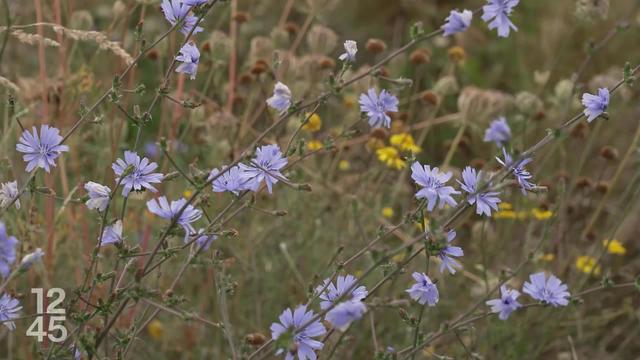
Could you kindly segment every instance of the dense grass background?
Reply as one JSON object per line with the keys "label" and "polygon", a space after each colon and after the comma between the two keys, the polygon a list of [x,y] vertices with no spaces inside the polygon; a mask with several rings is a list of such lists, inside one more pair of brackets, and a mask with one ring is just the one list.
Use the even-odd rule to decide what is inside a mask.
{"label": "dense grass background", "polygon": [[[308,153],[286,173],[293,182],[311,184],[312,192],[299,191],[278,183],[273,195],[258,193],[253,202],[236,201],[212,250],[196,259],[172,294],[165,293],[188,254],[178,252],[142,283],[154,300],[226,325],[229,333],[162,311],[148,323],[153,308],[141,301],[123,311],[106,342],[102,358],[115,358],[119,340],[144,324],[127,356],[138,359],[230,359],[229,337],[241,355],[257,349],[245,339],[260,334],[270,337],[269,326],[285,308],[305,302],[312,287],[384,229],[400,221],[417,206],[408,170],[391,169],[376,158],[375,147],[388,142],[389,132],[372,132],[360,118],[356,97],[372,84],[390,88],[402,101],[390,133],[410,132],[423,150],[415,156],[422,163],[445,166],[456,174],[467,164],[496,170],[497,147],[482,141],[485,128],[495,115],[506,114],[514,132],[513,148],[521,151],[534,144],[544,133],[580,112],[579,95],[621,80],[624,63],[638,64],[639,2],[630,0],[613,1],[605,16],[602,12],[608,1],[522,1],[512,17],[519,31],[501,40],[477,18],[466,34],[421,43],[385,66],[389,78],[411,78],[413,85],[401,88],[380,79],[364,78],[317,109],[323,125],[318,132],[302,131],[297,139],[332,139],[334,148]],[[479,9],[481,1],[436,1],[241,0],[217,3],[203,23],[205,31],[193,38],[203,53],[196,81],[175,75],[170,82],[170,96],[203,104],[192,110],[164,98],[152,111],[152,120],[142,127],[139,150],[160,163],[163,174],[176,170],[153,143],[168,138],[176,164],[194,177],[235,159],[277,116],[263,107],[271,93],[275,74],[292,89],[296,99],[312,99],[326,89],[330,69],[320,68],[339,56],[344,39],[359,41],[356,74],[409,41],[409,26],[420,20],[427,31],[438,28],[452,7]],[[537,154],[531,169],[536,181],[549,190],[523,197],[517,188],[506,188],[500,198],[513,206],[490,219],[467,213],[456,223],[459,244],[464,248],[464,271],[452,276],[431,270],[440,290],[440,304],[426,311],[421,332],[431,333],[481,300],[504,276],[525,263],[509,284],[518,289],[529,273],[546,270],[566,281],[572,293],[599,286],[604,276],[615,283],[633,282],[640,271],[638,257],[639,113],[637,88],[624,86],[613,96],[608,119],[579,125]],[[38,174],[34,184],[51,190],[25,194],[21,211],[9,210],[2,219],[21,242],[21,254],[40,246],[47,254],[42,265],[11,283],[8,290],[22,300],[27,315],[35,308],[31,287],[62,287],[70,295],[81,283],[100,228],[100,216],[81,204],[84,181],[114,185],[111,163],[135,144],[137,127],[114,105],[106,102],[69,140],[70,150],[50,175]],[[417,358],[554,359],[632,359],[638,357],[638,289],[608,289],[584,296],[584,302],[564,309],[534,308],[519,311],[506,322],[489,317],[437,340]],[[2,121],[0,181],[28,179],[15,145],[21,131],[15,117],[26,127],[47,122],[67,132],[83,107],[88,107],[110,87],[113,77],[125,68],[124,60],[110,51],[99,50],[95,41],[76,41],[42,26],[42,34],[62,46],[41,48],[9,35],[0,66],[0,75],[18,85],[18,92],[0,88]],[[149,43],[169,28],[156,1],[38,1],[8,2],[12,26],[41,22],[61,24],[70,29],[101,31],[135,57],[140,47],[134,33],[138,24]],[[420,309],[405,296],[411,272],[423,269],[425,260],[421,254],[381,287],[370,301],[370,312],[341,338],[336,333],[328,339],[322,359],[337,345],[336,359],[370,359],[389,345],[399,350],[412,345],[414,329],[401,318],[416,316]],[[120,103],[130,113],[148,108],[183,37],[175,33],[146,55],[124,81],[124,90],[144,85],[145,93],[124,93]],[[144,208],[152,193],[139,193],[128,199],[124,220],[127,245],[138,253],[150,250],[167,225]],[[420,225],[409,223],[386,238],[344,271],[359,275],[383,254],[421,234]],[[13,334],[0,329],[0,352],[17,359],[40,358],[41,345],[23,335],[30,321],[22,320]],[[112,247],[100,250],[98,272],[120,271],[128,260]],[[303,118],[302,113],[270,133],[262,143],[278,143],[283,149]],[[207,192],[201,205],[212,218],[234,201],[232,195]],[[159,191],[172,199],[189,196],[196,190],[180,177],[162,184]],[[408,252],[395,257],[363,282],[370,288],[401,263]],[[102,316],[91,319],[81,335],[87,342],[104,327]],[[579,256],[591,256],[599,261],[599,275],[575,266]],[[604,239],[618,239],[626,249],[626,254],[611,254],[601,245]],[[365,48],[370,37],[384,41],[387,50],[376,55]],[[111,280],[99,285],[90,301],[107,300]],[[258,76],[252,73],[258,59],[279,67]],[[230,102],[229,67],[237,73],[234,102]],[[130,263],[125,283],[132,280],[143,259]],[[431,225],[443,222],[449,209],[430,214]],[[230,18],[241,19],[236,37],[230,38]],[[589,3],[598,3],[590,19],[581,11]],[[182,244],[181,235],[170,238],[169,248]],[[329,263],[339,247],[345,247],[337,261]],[[425,63],[415,64],[418,54],[427,54]],[[25,27],[23,31],[37,35],[39,27]],[[121,197],[113,209],[123,209]],[[349,137],[339,136],[352,126]],[[241,13],[231,17],[233,5]]]}

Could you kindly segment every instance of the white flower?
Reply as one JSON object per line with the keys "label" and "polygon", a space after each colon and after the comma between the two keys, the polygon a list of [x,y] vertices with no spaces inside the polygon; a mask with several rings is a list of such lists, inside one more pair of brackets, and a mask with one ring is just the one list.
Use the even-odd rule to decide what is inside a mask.
{"label": "white flower", "polygon": [[90,199],[86,201],[86,206],[90,209],[96,209],[101,212],[105,210],[110,200],[110,193],[111,191],[109,187],[90,181],[85,184],[85,189],[88,193]]}
{"label": "white flower", "polygon": [[0,207],[3,208],[7,207],[15,198],[14,206],[18,209],[20,209],[20,203],[19,199],[16,199],[19,195],[19,189],[18,191],[17,181],[12,181],[14,182],[3,183],[0,188]]}
{"label": "white flower", "polygon": [[343,61],[355,62],[356,58],[356,54],[358,50],[356,41],[351,40],[347,40],[344,44],[344,48],[346,52],[339,56],[339,59]]}

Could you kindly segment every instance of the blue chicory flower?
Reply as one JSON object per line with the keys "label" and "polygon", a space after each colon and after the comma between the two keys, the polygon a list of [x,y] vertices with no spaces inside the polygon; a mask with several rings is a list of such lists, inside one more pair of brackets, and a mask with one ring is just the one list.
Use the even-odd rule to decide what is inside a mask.
{"label": "blue chicory flower", "polygon": [[45,254],[42,250],[41,248],[36,248],[34,251],[28,254],[23,257],[20,264],[20,268],[23,270],[27,270],[37,262],[39,262]]}
{"label": "blue chicory flower", "polygon": [[479,215],[491,216],[492,209],[498,211],[498,205],[496,205],[502,201],[497,196],[499,192],[490,192],[478,193],[478,184],[482,177],[482,171],[478,172],[474,169],[470,167],[466,167],[462,172],[463,182],[458,181],[464,191],[468,193],[467,201],[471,205],[476,205],[476,213]]}
{"label": "blue chicory flower", "polygon": [[447,234],[447,243],[445,247],[441,249],[438,255],[441,262],[439,269],[440,273],[443,273],[446,268],[452,275],[456,273],[456,269],[462,268],[462,265],[454,258],[458,257],[462,257],[464,253],[462,248],[457,246],[451,246],[451,242],[455,239],[457,233],[453,230],[450,230]]}
{"label": "blue chicory flower", "polygon": [[523,288],[523,292],[529,295],[533,298],[542,302],[556,307],[568,305],[570,294],[566,284],[562,284],[561,280],[552,274],[547,279],[544,272],[538,272],[540,273],[531,274],[529,278],[531,282],[525,282]]}
{"label": "blue chicory flower", "polygon": [[6,230],[5,224],[0,220],[0,274],[5,279],[9,276],[10,272],[11,265],[15,262],[16,258],[16,252],[15,248],[19,241],[13,236],[9,236]]}
{"label": "blue chicory flower", "polygon": [[24,153],[23,159],[27,164],[26,171],[31,173],[36,167],[43,168],[49,174],[50,168],[56,166],[55,160],[64,152],[69,151],[69,147],[61,144],[63,139],[59,134],[59,129],[44,124],[40,128],[40,136],[34,126],[31,133],[27,129],[23,132],[16,147],[17,151]]}
{"label": "blue chicory flower", "polygon": [[417,161],[411,167],[412,173],[411,178],[422,188],[414,195],[419,199],[427,199],[427,210],[432,212],[439,200],[439,205],[441,209],[446,205],[455,206],[456,202],[451,195],[460,194],[453,187],[444,185],[452,178],[452,172],[442,172],[436,167],[432,169],[427,165],[422,165]]}
{"label": "blue chicory flower", "polygon": [[163,0],[161,7],[166,19],[173,25],[184,19],[180,32],[187,36],[193,28],[194,30],[192,34],[196,34],[203,31],[202,27],[198,26],[194,29],[197,23],[198,18],[192,15],[187,15],[192,7],[182,2],[182,0]]}
{"label": "blue chicory flower", "polygon": [[[147,202],[147,207],[150,212],[164,219],[172,221],[179,213],[182,208],[187,204],[187,200],[183,198],[171,202],[170,205],[165,195],[156,199],[152,199]],[[192,224],[194,222],[201,218],[202,212],[189,204],[179,216],[177,223],[179,225],[185,230],[185,239],[190,235],[195,234],[196,232]]]}
{"label": "blue chicory flower", "polygon": [[116,183],[120,183],[120,178],[125,172],[129,166],[133,167],[133,171],[127,172],[126,176],[122,179],[121,183],[123,187],[122,195],[126,197],[132,190],[139,191],[146,189],[152,192],[157,192],[157,189],[150,184],[155,183],[160,183],[164,177],[161,173],[152,173],[158,166],[155,162],[151,162],[147,157],[141,159],[137,153],[129,151],[125,151],[124,156],[124,160],[118,159],[112,164],[112,168],[117,177],[116,178]]}
{"label": "blue chicory flower", "polygon": [[443,36],[450,36],[454,34],[466,31],[470,25],[473,17],[473,12],[469,10],[464,10],[461,12],[456,10],[452,10],[449,15],[445,20],[445,24],[441,27],[444,31]]}
{"label": "blue chicory flower", "polygon": [[390,128],[391,119],[387,112],[398,112],[398,105],[399,101],[397,97],[384,90],[382,90],[378,96],[374,88],[370,88],[366,94],[361,94],[359,99],[360,109],[363,112],[367,114],[369,125],[374,128],[383,127]]}
{"label": "blue chicory flower", "polygon": [[[214,241],[218,238],[218,236],[214,234],[209,234],[205,233],[205,229],[199,229],[197,233],[197,234],[194,235],[196,238],[195,242],[200,250],[204,252],[208,250],[213,242]],[[187,242],[186,240],[185,238],[185,242]]]}
{"label": "blue chicory flower", "polygon": [[502,147],[506,143],[510,141],[512,136],[511,130],[507,122],[505,117],[499,117],[491,122],[488,128],[486,129],[483,141],[486,142],[494,142],[497,146]]}
{"label": "blue chicory flower", "polygon": [[13,298],[8,294],[4,293],[0,299],[0,322],[11,331],[14,331],[16,327],[14,322],[10,320],[17,319],[19,316],[19,312],[22,308],[22,307],[17,299]]}
{"label": "blue chicory flower", "polygon": [[186,43],[180,50],[180,55],[176,56],[176,60],[182,63],[176,67],[175,72],[181,73],[188,74],[192,80],[196,78],[197,71],[200,57],[200,53],[197,47],[192,43]]}
{"label": "blue chicory flower", "polygon": [[356,42],[352,40],[348,40],[344,42],[344,45],[345,53],[341,54],[338,58],[342,61],[351,62],[355,62],[356,60],[356,55],[358,50]]}
{"label": "blue chicory flower", "polygon": [[[245,190],[245,187],[243,186],[244,182],[241,176],[242,172],[239,166],[234,166],[227,170],[221,175],[216,178],[212,183],[212,190],[215,192],[230,192],[236,195],[239,195],[239,191]],[[220,173],[220,169],[214,168],[210,173],[208,180],[212,179]]]}
{"label": "blue chicory flower", "polygon": [[183,2],[185,5],[192,6],[192,7],[201,5],[207,3],[208,0],[183,0]]}
{"label": "blue chicory flower", "polygon": [[[277,340],[284,335],[291,339],[291,344],[284,344],[287,346],[278,348],[276,354],[279,355],[285,353],[285,360],[291,360],[295,359],[296,355],[299,360],[316,359],[315,350],[323,349],[323,342],[313,339],[326,334],[326,329],[318,319],[309,323],[315,316],[314,311],[307,311],[307,305],[300,305],[293,311],[289,308],[284,311],[279,317],[279,322],[275,322],[271,324],[272,339],[278,343]],[[310,324],[304,328],[301,327],[307,323]]]}
{"label": "blue chicory flower", "polygon": [[439,294],[438,290],[436,286],[426,274],[417,272],[413,272],[412,276],[416,282],[413,286],[405,291],[409,293],[410,297],[422,305],[428,304],[430,306],[435,306],[439,300]]}
{"label": "blue chicory flower", "polygon": [[278,145],[267,145],[261,147],[256,150],[256,155],[252,160],[250,165],[242,164],[239,165],[241,172],[240,177],[243,182],[243,187],[257,193],[262,181],[265,182],[269,193],[272,193],[272,186],[282,179],[287,180],[280,172],[287,164],[288,160],[283,155]]}
{"label": "blue chicory flower", "polygon": [[122,220],[117,220],[116,222],[110,225],[105,227],[103,231],[100,246],[104,246],[117,243],[120,243],[123,239],[122,235],[123,231],[123,225]]}
{"label": "blue chicory flower", "polygon": [[607,109],[609,104],[610,98],[610,94],[608,88],[598,88],[598,95],[588,94],[590,93],[584,93],[582,97],[582,103],[585,107],[584,114],[587,118],[587,122],[591,122],[598,117],[604,113]]}
{"label": "blue chicory flower", "polygon": [[507,320],[510,314],[522,306],[516,299],[521,295],[518,291],[513,289],[509,289],[504,285],[500,286],[501,297],[498,299],[493,299],[485,302],[489,306],[491,306],[491,313],[499,313],[499,319],[503,320]]}
{"label": "blue chicory flower", "polygon": [[488,0],[487,4],[483,6],[483,13],[482,20],[488,23],[489,29],[492,30],[497,28],[499,37],[508,37],[511,29],[517,32],[517,27],[513,24],[509,18],[513,10],[518,4],[520,0]]}
{"label": "blue chicory flower", "polygon": [[343,331],[353,322],[360,319],[366,313],[367,309],[366,305],[361,301],[355,300],[345,301],[338,304],[327,313],[325,318],[333,327]]}
{"label": "blue chicory flower", "polygon": [[83,185],[88,194],[90,198],[85,202],[86,206],[90,209],[96,209],[101,212],[105,210],[110,200],[111,190],[109,187],[90,181]]}
{"label": "blue chicory flower", "polygon": [[525,158],[521,160],[516,164],[514,164],[514,160],[504,147],[503,149],[504,160],[497,157],[496,156],[496,160],[513,174],[521,188],[523,194],[526,195],[527,191],[529,191],[535,188],[535,185],[529,181],[532,177],[528,170],[524,168],[527,164],[534,160],[531,158]]}
{"label": "blue chicory flower", "polygon": [[[366,298],[368,292],[365,286],[356,286],[357,279],[352,275],[344,275],[346,276],[338,275],[335,284],[331,282],[330,278],[325,279],[322,285],[318,285],[316,288],[316,292],[320,294],[319,297],[321,299],[320,306],[322,310],[329,308],[339,298],[343,297],[342,300],[355,301],[360,301]],[[346,295],[348,291],[349,295]]]}
{"label": "blue chicory flower", "polygon": [[267,104],[272,108],[276,110],[281,114],[286,113],[292,103],[292,94],[289,88],[284,84],[278,81],[274,86],[274,92],[272,96],[267,100]]}

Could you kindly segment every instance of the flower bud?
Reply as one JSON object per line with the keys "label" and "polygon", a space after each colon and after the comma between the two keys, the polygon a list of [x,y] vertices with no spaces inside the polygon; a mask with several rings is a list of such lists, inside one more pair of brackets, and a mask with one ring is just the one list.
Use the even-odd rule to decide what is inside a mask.
{"label": "flower bud", "polygon": [[383,40],[375,38],[370,38],[367,42],[365,46],[366,50],[371,53],[376,54],[377,54],[381,53],[385,51],[387,46],[385,42]]}

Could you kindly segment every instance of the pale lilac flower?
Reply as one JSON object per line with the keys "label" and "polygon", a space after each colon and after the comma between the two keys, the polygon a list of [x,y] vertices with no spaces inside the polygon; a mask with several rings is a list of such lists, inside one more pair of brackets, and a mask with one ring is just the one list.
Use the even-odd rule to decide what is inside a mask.
{"label": "pale lilac flower", "polygon": [[272,187],[281,179],[287,179],[279,172],[287,165],[288,161],[283,155],[278,145],[268,145],[257,148],[256,155],[252,160],[250,165],[241,164],[239,165],[241,172],[240,177],[244,183],[243,187],[252,191],[257,192],[263,180],[265,182],[269,193],[272,193]]}
{"label": "pale lilac flower", "polygon": [[585,107],[584,111],[584,115],[587,117],[587,121],[590,122],[597,118],[601,115],[606,111],[609,104],[610,98],[610,94],[608,88],[598,88],[598,95],[588,94],[590,93],[584,93],[582,97],[582,103]]}
{"label": "pale lilac flower", "polygon": [[368,121],[371,127],[377,128],[382,127],[390,128],[391,119],[387,112],[398,112],[398,105],[399,101],[397,97],[384,90],[382,90],[378,96],[374,88],[370,88],[367,94],[361,94],[359,100],[360,108],[361,112],[367,113]]}
{"label": "pale lilac flower", "polygon": [[439,200],[439,207],[443,208],[445,204],[455,206],[456,202],[451,195],[460,194],[453,187],[444,185],[452,178],[452,172],[442,172],[436,167],[432,168],[427,165],[422,165],[417,161],[411,166],[412,172],[411,178],[422,188],[414,195],[419,199],[427,199],[427,210],[432,212]]}
{"label": "pale lilac flower", "polygon": [[[192,15],[187,15],[192,7],[179,0],[163,0],[161,7],[166,19],[173,25],[184,19],[180,32],[187,36],[196,25],[198,20],[198,18]],[[196,34],[203,31],[203,27],[197,26],[192,34]]]}
{"label": "pale lilac flower", "polygon": [[343,43],[345,44],[344,45],[345,53],[341,54],[339,57],[340,60],[350,62],[355,62],[356,60],[356,55],[358,51],[357,44],[354,40],[348,40]]}
{"label": "pale lilac flower", "polygon": [[289,88],[284,84],[280,82],[277,82],[274,87],[274,92],[272,96],[267,100],[267,104],[272,108],[276,110],[281,114],[286,113],[292,103],[292,94]]}
{"label": "pale lilac flower", "polygon": [[498,211],[498,205],[496,205],[502,201],[497,196],[500,192],[490,192],[478,193],[478,184],[482,177],[482,171],[478,172],[474,169],[470,167],[466,167],[462,172],[463,182],[458,181],[464,191],[468,193],[467,201],[471,205],[476,205],[476,213],[479,215],[491,216],[492,209]]}
{"label": "pale lilac flower", "polygon": [[[197,233],[198,234],[193,235],[197,238],[195,242],[200,250],[204,252],[208,250],[213,242],[214,241],[218,238],[218,236],[214,234],[207,234],[204,229],[199,229]],[[185,237],[185,242],[187,242],[186,239]]]}
{"label": "pale lilac flower", "polygon": [[506,143],[510,141],[512,136],[511,130],[507,122],[505,117],[499,117],[491,122],[488,128],[486,129],[484,137],[484,142],[494,142],[497,146],[502,147]]}
{"label": "pale lilac flower", "polygon": [[547,280],[544,272],[538,272],[540,273],[531,274],[529,278],[531,282],[525,282],[523,288],[523,292],[529,295],[533,298],[547,304],[549,304],[555,307],[564,306],[568,305],[570,294],[566,284],[562,284],[561,280],[551,274]]}
{"label": "pale lilac flower", "polygon": [[105,210],[110,200],[111,189],[106,186],[94,182],[88,181],[84,186],[90,198],[85,202],[86,206],[90,209],[96,209],[101,212]]}
{"label": "pale lilac flower", "polygon": [[461,12],[456,10],[452,10],[449,15],[445,20],[445,24],[441,27],[444,31],[443,36],[450,36],[454,34],[466,31],[470,25],[473,17],[473,12],[469,10],[464,10]]}
{"label": "pale lilac flower", "polygon": [[12,181],[14,182],[3,183],[0,188],[0,208],[4,208],[8,206],[15,199],[14,205],[16,209],[20,209],[21,205],[19,199],[18,200],[19,194],[19,189],[18,191],[17,181]]}
{"label": "pale lilac flower", "polygon": [[9,276],[10,272],[11,265],[15,262],[16,258],[16,252],[15,248],[19,241],[13,236],[9,236],[7,233],[5,224],[0,220],[0,274],[5,279]]}
{"label": "pale lilac flower", "polygon": [[17,151],[24,153],[23,159],[27,164],[26,171],[30,172],[39,167],[45,169],[49,174],[51,166],[56,167],[55,160],[64,152],[69,151],[69,147],[61,144],[63,139],[59,134],[59,129],[43,124],[40,128],[40,136],[34,126],[31,133],[26,129],[22,134],[16,147]]}
{"label": "pale lilac flower", "polygon": [[120,178],[125,172],[129,166],[132,166],[132,170],[127,172],[127,175],[123,178],[121,183],[123,187],[122,195],[126,197],[132,190],[139,191],[146,189],[152,192],[157,192],[157,189],[150,184],[155,183],[160,183],[164,177],[161,173],[152,173],[158,166],[155,162],[151,162],[147,157],[141,159],[137,153],[129,151],[125,151],[124,156],[124,160],[118,159],[112,164],[112,168],[117,177],[116,178],[116,183],[120,183]]}
{"label": "pale lilac flower", "polygon": [[16,328],[15,323],[11,320],[15,319],[19,317],[19,312],[22,308],[22,307],[17,299],[12,298],[9,294],[5,293],[0,299],[0,322],[5,326],[11,331],[14,331]]}
{"label": "pale lilac flower", "polygon": [[447,235],[447,243],[445,247],[441,249],[438,255],[441,262],[440,265],[439,270],[442,274],[446,268],[452,275],[456,273],[456,269],[461,269],[462,265],[454,258],[458,257],[462,257],[464,253],[462,248],[457,246],[451,246],[451,242],[455,239],[457,233],[453,230],[450,230]]}
{"label": "pale lilac flower", "polygon": [[175,71],[181,73],[188,74],[192,80],[196,78],[197,71],[200,57],[200,53],[197,47],[192,43],[186,43],[180,50],[180,55],[176,56],[176,60],[182,63],[176,67]]}
{"label": "pale lilac flower", "polygon": [[[183,198],[169,203],[166,197],[162,196],[157,199],[152,199],[147,202],[147,207],[150,212],[163,218],[171,221],[178,215],[180,211],[187,202],[187,200]],[[201,218],[202,212],[191,205],[187,205],[183,212],[179,216],[177,223],[179,225],[185,230],[185,238],[192,234],[196,233],[192,223]]]}
{"label": "pale lilac flower", "polygon": [[528,158],[522,159],[519,163],[515,164],[511,155],[503,147],[504,160],[497,157],[496,158],[497,161],[511,172],[512,172],[521,187],[522,193],[526,195],[527,191],[529,191],[535,188],[535,185],[529,181],[533,176],[524,167],[534,159]]}
{"label": "pale lilac flower", "polygon": [[[231,192],[236,195],[239,195],[239,191],[245,190],[243,184],[244,182],[241,176],[242,174],[239,166],[234,166],[227,170],[221,175],[216,178],[212,183],[212,190],[215,192]],[[221,173],[219,169],[215,168],[210,173],[208,180],[210,180]]]}
{"label": "pale lilac flower", "polygon": [[360,301],[366,298],[368,292],[365,286],[356,286],[357,279],[351,275],[341,276],[343,275],[337,276],[335,284],[331,282],[331,277],[324,280],[323,284],[316,287],[316,292],[320,294],[319,297],[321,299],[320,306],[322,310],[329,308],[335,301],[343,296],[342,301]]}
{"label": "pale lilac flower", "polygon": [[436,286],[426,274],[417,272],[413,272],[412,276],[416,282],[413,286],[405,291],[409,293],[410,297],[422,305],[428,304],[430,306],[435,306],[439,300],[439,294],[438,290]]}
{"label": "pale lilac flower", "polygon": [[315,316],[314,311],[307,311],[306,305],[300,305],[293,311],[289,308],[284,311],[279,317],[279,322],[273,322],[270,328],[272,332],[272,339],[278,343],[277,340],[284,335],[291,339],[292,343],[277,349],[276,356],[285,353],[285,360],[291,360],[295,359],[296,355],[299,360],[316,360],[316,356],[315,351],[323,348],[324,344],[320,341],[313,339],[326,334],[326,329],[318,319],[314,321],[304,328],[300,328],[311,321]]}
{"label": "pale lilac flower", "polygon": [[198,6],[207,3],[208,0],[183,0],[183,2],[185,5],[192,6]]}
{"label": "pale lilac flower", "polygon": [[493,299],[486,302],[487,306],[491,306],[491,313],[499,313],[499,319],[503,320],[507,320],[510,314],[522,306],[516,299],[521,295],[518,291],[513,289],[509,289],[504,285],[500,286],[501,298],[497,299]]}
{"label": "pale lilac flower", "polygon": [[45,254],[42,250],[41,248],[37,248],[37,249],[30,253],[24,256],[22,260],[21,259],[20,267],[22,270],[26,270],[30,268],[35,263],[40,261]]}
{"label": "pale lilac flower", "polygon": [[123,229],[123,224],[121,220],[118,220],[114,223],[106,227],[103,232],[100,244],[100,246],[105,246],[111,244],[120,243],[123,239],[122,235]]}
{"label": "pale lilac flower", "polygon": [[351,300],[353,301],[345,301],[338,304],[327,313],[325,318],[333,327],[343,331],[354,321],[359,320],[366,313],[367,309],[366,305],[361,301]]}
{"label": "pale lilac flower", "polygon": [[488,4],[483,6],[483,13],[482,20],[488,23],[488,26],[490,30],[497,28],[499,37],[508,37],[511,29],[517,32],[517,27],[513,24],[509,18],[512,12],[514,7],[518,5],[519,0],[488,0]]}

